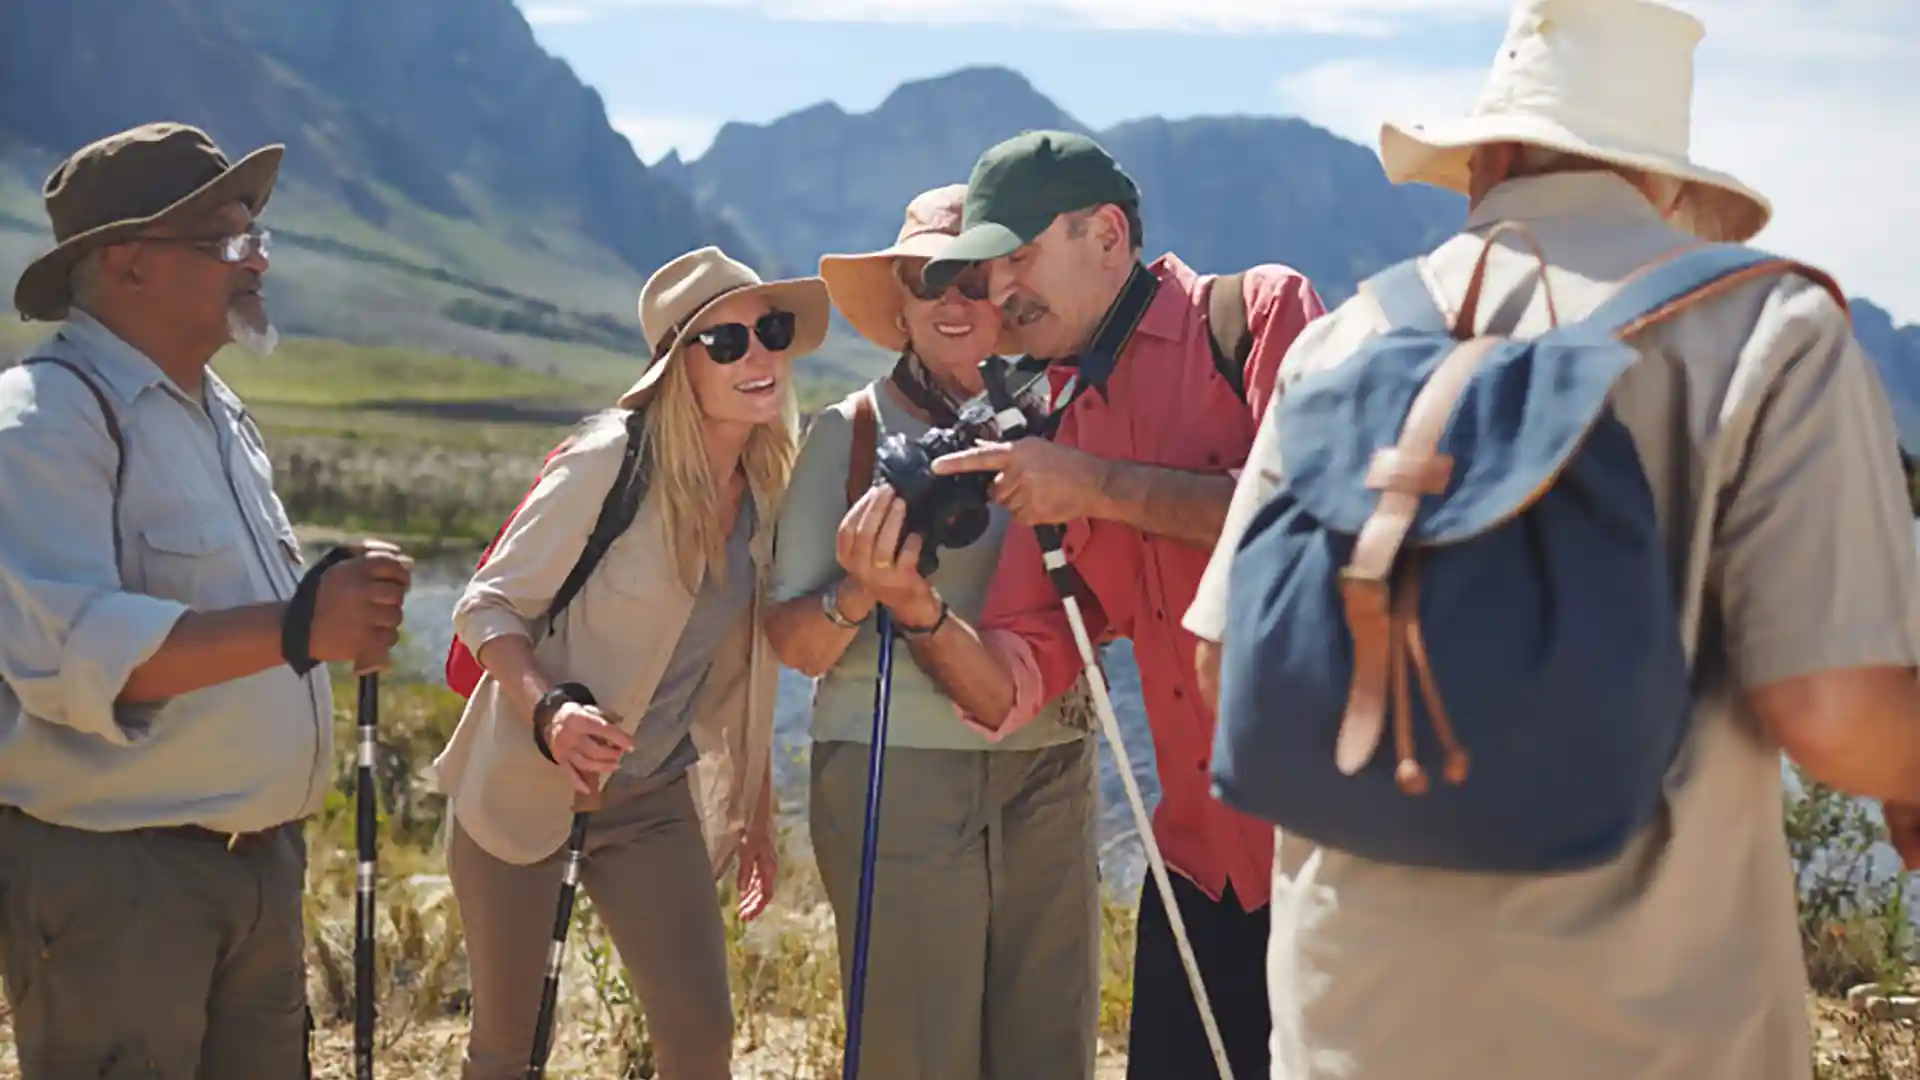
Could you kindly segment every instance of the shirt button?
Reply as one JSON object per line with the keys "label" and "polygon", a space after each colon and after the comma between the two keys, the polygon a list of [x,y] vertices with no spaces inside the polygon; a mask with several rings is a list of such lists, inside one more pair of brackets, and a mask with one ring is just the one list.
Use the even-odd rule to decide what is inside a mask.
{"label": "shirt button", "polygon": [[1172,691],[1172,697],[1176,700],[1182,700],[1184,696],[1183,688],[1175,687]]}
{"label": "shirt button", "polygon": [[1207,464],[1210,466],[1218,466],[1221,462],[1220,455],[1216,452],[1210,452],[1207,456]]}

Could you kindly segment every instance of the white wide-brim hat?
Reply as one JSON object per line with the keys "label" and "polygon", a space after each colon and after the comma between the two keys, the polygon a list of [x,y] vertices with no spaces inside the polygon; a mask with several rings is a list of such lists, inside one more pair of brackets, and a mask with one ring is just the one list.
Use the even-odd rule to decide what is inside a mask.
{"label": "white wide-brim hat", "polygon": [[1746,242],[1769,222],[1773,209],[1766,198],[1731,175],[1695,164],[1689,155],[1695,49],[1705,33],[1700,21],[1686,12],[1649,0],[1519,0],[1486,82],[1468,117],[1418,123],[1384,122],[1379,136],[1383,170],[1394,183],[1420,182],[1466,194],[1470,192],[1470,159],[1479,146],[1511,142],[1545,147],[1676,179],[1684,183],[1675,222],[1706,241]]}

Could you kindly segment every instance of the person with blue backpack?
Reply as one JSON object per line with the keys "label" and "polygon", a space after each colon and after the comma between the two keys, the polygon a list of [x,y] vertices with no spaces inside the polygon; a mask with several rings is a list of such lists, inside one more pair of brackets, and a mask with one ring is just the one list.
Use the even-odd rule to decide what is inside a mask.
{"label": "person with blue backpack", "polygon": [[1826,273],[1745,245],[1771,217],[1765,196],[1688,158],[1692,55],[1704,31],[1697,18],[1650,0],[1520,0],[1479,101],[1466,119],[1382,127],[1381,154],[1389,177],[1457,190],[1471,200],[1466,230],[1431,253],[1381,271],[1291,348],[1185,626],[1200,638],[1197,679],[1219,710],[1210,778],[1221,801],[1276,826],[1268,980],[1275,1080],[1455,1080],[1500,1075],[1586,1080],[1809,1080],[1811,1047],[1793,871],[1783,832],[1783,753],[1824,784],[1882,803],[1896,850],[1920,867],[1920,628],[1914,532],[1886,390],[1852,333],[1844,294]]}

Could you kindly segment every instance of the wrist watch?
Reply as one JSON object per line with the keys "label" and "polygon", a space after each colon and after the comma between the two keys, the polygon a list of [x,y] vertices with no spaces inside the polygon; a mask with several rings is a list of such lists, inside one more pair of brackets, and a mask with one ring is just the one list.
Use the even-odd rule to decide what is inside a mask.
{"label": "wrist watch", "polygon": [[822,608],[827,618],[837,626],[844,629],[858,629],[866,619],[856,621],[847,618],[838,610],[837,601],[839,583],[835,582],[822,593]]}

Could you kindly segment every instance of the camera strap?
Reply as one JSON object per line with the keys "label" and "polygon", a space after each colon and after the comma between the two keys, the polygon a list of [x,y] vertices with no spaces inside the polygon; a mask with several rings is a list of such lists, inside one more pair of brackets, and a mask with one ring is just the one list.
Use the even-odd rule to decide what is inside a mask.
{"label": "camera strap", "polygon": [[890,375],[891,380],[907,399],[928,415],[930,427],[951,428],[958,424],[961,404],[940,388],[926,371],[923,362],[909,349],[901,354]]}
{"label": "camera strap", "polygon": [[1119,358],[1158,292],[1161,281],[1137,261],[1125,285],[1096,330],[1087,349],[1070,360],[1056,361],[1055,365],[1075,368],[1074,372],[1056,398],[1065,397],[1044,418],[1031,426],[1030,433],[1051,440],[1066,413],[1088,387],[1098,387],[1104,397],[1106,383],[1116,366]]}

